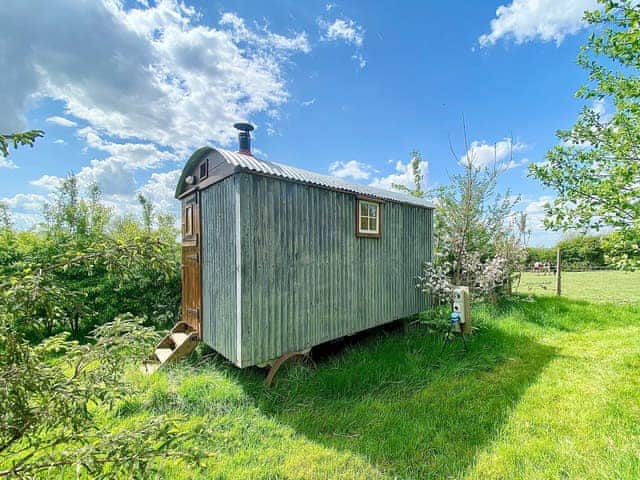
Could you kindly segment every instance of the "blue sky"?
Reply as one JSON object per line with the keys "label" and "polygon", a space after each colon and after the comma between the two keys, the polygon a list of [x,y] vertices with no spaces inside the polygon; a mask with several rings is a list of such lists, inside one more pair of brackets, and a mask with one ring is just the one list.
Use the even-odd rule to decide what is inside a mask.
{"label": "blue sky", "polygon": [[0,91],[0,131],[7,133],[26,128],[42,128],[47,134],[34,147],[12,152],[7,159],[0,158],[0,198],[11,207],[16,225],[26,227],[38,222],[42,206],[63,175],[75,171],[83,186],[97,180],[103,188],[105,201],[118,213],[136,213],[135,192],[143,192],[163,209],[177,211],[172,195],[179,171],[193,149],[206,144],[236,149],[233,121],[245,119],[257,125],[253,144],[259,157],[383,187],[408,181],[406,166],[413,148],[421,151],[426,162],[426,186],[447,182],[447,174],[458,168],[450,143],[459,157],[465,154],[462,116],[477,162],[490,162],[496,150],[503,161],[508,161],[508,138],[513,138],[513,166],[500,178],[500,188],[523,196],[519,208],[529,213],[534,245],[551,245],[560,235],[542,230],[543,204],[554,195],[526,176],[528,162],[541,162],[547,149],[556,143],[555,130],[570,127],[581,105],[572,95],[587,77],[574,60],[588,33],[581,19],[583,10],[595,7],[595,0],[489,0],[460,2],[306,2],[142,1],[5,1],[0,12]]}

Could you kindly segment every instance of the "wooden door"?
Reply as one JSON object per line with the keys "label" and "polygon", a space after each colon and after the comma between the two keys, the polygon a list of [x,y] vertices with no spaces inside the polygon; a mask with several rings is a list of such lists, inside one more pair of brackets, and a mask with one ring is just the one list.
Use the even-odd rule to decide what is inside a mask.
{"label": "wooden door", "polygon": [[183,201],[182,208],[182,320],[197,332],[199,337],[202,338],[202,293],[201,270],[201,234],[200,223],[199,194],[197,192]]}

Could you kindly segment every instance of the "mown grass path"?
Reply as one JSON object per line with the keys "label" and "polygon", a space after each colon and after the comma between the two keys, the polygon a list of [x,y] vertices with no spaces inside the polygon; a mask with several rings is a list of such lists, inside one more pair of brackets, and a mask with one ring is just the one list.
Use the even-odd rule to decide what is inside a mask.
{"label": "mown grass path", "polygon": [[115,419],[107,420],[122,428],[149,415],[183,413],[190,418],[178,428],[189,429],[208,428],[198,443],[212,455],[201,466],[164,463],[158,473],[165,478],[277,479],[376,478],[489,478],[512,479],[569,478],[640,478],[640,304],[598,304],[543,296],[532,301],[508,301],[496,307],[481,306],[474,309],[477,330],[465,355],[455,343],[441,355],[441,336],[420,325],[378,330],[320,353],[317,370],[295,365],[280,373],[275,388],[267,390],[262,387],[263,373],[256,370],[237,371],[215,356],[201,361],[200,366],[182,364],[148,378],[132,373],[133,380],[144,387],[145,393],[124,403]]}

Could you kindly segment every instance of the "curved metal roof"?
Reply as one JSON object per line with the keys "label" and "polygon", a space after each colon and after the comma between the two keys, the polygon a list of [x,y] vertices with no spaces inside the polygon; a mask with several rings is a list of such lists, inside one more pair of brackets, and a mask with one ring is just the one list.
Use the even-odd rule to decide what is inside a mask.
{"label": "curved metal roof", "polygon": [[225,162],[234,167],[236,171],[245,171],[319,186],[333,190],[346,192],[428,208],[434,208],[433,204],[427,201],[402,192],[387,190],[371,186],[348,182],[336,177],[325,175],[284,164],[258,159],[253,156],[230,151],[218,148],[204,147],[195,151],[184,168],[176,190],[176,198],[181,193],[187,173],[192,171],[196,164],[209,153],[216,152],[221,155]]}

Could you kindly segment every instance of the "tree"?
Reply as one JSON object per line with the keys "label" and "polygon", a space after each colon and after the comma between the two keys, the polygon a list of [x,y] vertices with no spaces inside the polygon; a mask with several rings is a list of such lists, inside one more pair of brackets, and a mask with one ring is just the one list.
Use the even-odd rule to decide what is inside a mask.
{"label": "tree", "polygon": [[139,361],[157,339],[157,335],[153,329],[143,327],[140,320],[125,316],[97,328],[88,344],[67,341],[65,333],[53,336],[36,345],[29,344],[11,324],[11,317],[4,312],[0,314],[0,381],[3,385],[0,394],[0,478],[32,478],[44,472],[60,472],[61,479],[65,468],[70,468],[78,478],[85,472],[92,478],[147,478],[154,458],[174,456],[196,460],[203,455],[196,450],[177,451],[172,446],[186,436],[172,428],[176,419],[155,417],[118,432],[105,431],[100,418],[118,406],[119,401],[135,393],[131,384],[125,380],[125,370],[132,362]]}
{"label": "tree", "polygon": [[62,182],[56,191],[54,200],[46,204],[44,208],[44,215],[49,225],[49,233],[59,240],[66,240],[73,239],[77,241],[87,240],[100,237],[104,234],[111,212],[108,208],[101,203],[101,191],[96,183],[89,185],[86,199],[81,196],[77,178],[74,174],[69,174]]}
{"label": "tree", "polygon": [[424,175],[424,166],[423,168],[424,161],[422,158],[421,153],[417,150],[412,150],[411,155],[412,159],[410,163],[414,185],[414,189],[401,184],[392,184],[392,187],[398,190],[403,191],[411,195],[422,199],[426,193],[423,189]]}
{"label": "tree", "polygon": [[502,289],[509,291],[512,274],[518,271],[526,256],[525,246],[527,237],[526,216],[517,214],[514,209],[520,198],[509,193],[497,193],[497,179],[505,167],[495,159],[491,165],[480,165],[475,151],[467,146],[467,154],[461,159],[452,151],[455,161],[462,167],[462,171],[451,175],[448,184],[440,186],[430,193],[436,200],[434,235],[435,260],[426,264],[422,275],[419,279],[418,288],[447,300],[453,285],[465,285],[470,287],[472,293],[492,299]]}
{"label": "tree", "polygon": [[[634,238],[636,246],[640,237],[640,165],[640,6],[636,0],[599,0],[603,9],[585,13],[586,22],[597,28],[580,51],[578,62],[588,73],[588,82],[577,91],[576,96],[593,104],[582,109],[572,129],[557,131],[559,144],[547,153],[545,162],[530,167],[530,174],[557,192],[557,197],[547,208],[547,226],[556,229],[598,230],[604,227],[612,227],[619,232],[615,237],[623,244]],[[612,113],[605,113],[604,108],[612,108]]]}
{"label": "tree", "polygon": [[37,138],[44,136],[44,131],[35,129],[24,132],[9,134],[0,134],[0,153],[3,157],[7,157],[9,154],[9,147],[11,144],[15,150],[20,146],[33,146]]}
{"label": "tree", "polygon": [[55,281],[55,273],[83,265],[87,267],[101,265],[108,270],[119,274],[125,283],[128,274],[147,262],[163,262],[162,258],[147,259],[149,247],[154,252],[154,246],[144,242],[133,245],[123,245],[111,242],[98,245],[81,253],[64,252],[44,266],[27,265],[21,272],[0,279],[0,386],[0,477],[32,478],[44,471],[54,472],[71,466],[76,473],[84,471],[92,478],[120,478],[131,475],[137,478],[146,478],[154,458],[170,456],[184,457],[192,461],[202,456],[197,450],[175,451],[172,445],[184,436],[173,429],[174,420],[162,417],[152,418],[119,432],[107,432],[99,419],[116,408],[120,400],[135,393],[123,373],[132,364],[138,362],[148,353],[158,337],[153,329],[142,326],[142,319],[125,315],[95,329],[87,344],[68,341],[66,332],[50,337],[35,345],[27,337],[35,311],[43,312],[48,319],[63,318],[68,298],[78,294]]}
{"label": "tree", "polygon": [[142,209],[142,214],[143,224],[148,233],[152,228],[153,218],[154,212],[153,205],[142,193],[138,193],[137,199]]}
{"label": "tree", "polygon": [[5,202],[0,202],[0,228],[4,231],[11,229],[12,224],[11,217],[8,206]]}

